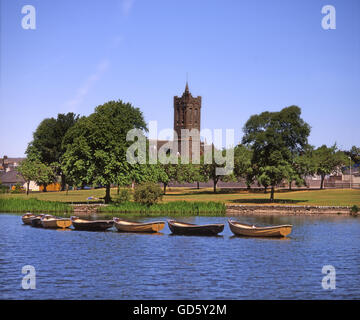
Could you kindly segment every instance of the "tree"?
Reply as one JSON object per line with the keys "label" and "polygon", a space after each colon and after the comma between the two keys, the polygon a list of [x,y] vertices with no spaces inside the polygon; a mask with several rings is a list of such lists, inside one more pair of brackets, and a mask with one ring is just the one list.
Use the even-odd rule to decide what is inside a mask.
{"label": "tree", "polygon": [[306,177],[314,175],[316,172],[316,164],[313,158],[313,146],[307,146],[302,154],[296,156],[294,157],[290,173],[287,179],[289,183],[289,188],[291,191],[291,185],[294,180],[297,186],[306,185]]}
{"label": "tree", "polygon": [[316,168],[316,174],[321,175],[321,184],[320,189],[323,189],[325,176],[335,173],[341,166],[347,163],[347,158],[344,153],[337,148],[336,144],[332,145],[334,146],[328,147],[325,144],[313,151],[313,160],[315,164]]}
{"label": "tree", "polygon": [[307,139],[310,133],[310,126],[300,117],[301,113],[301,109],[296,106],[291,106],[285,108],[278,112],[264,112],[258,115],[251,116],[244,126],[244,135],[242,143],[251,148],[252,152],[251,164],[254,175],[261,184],[271,186],[270,201],[274,201],[274,194],[275,186],[290,175],[294,158],[303,152],[308,144]]}
{"label": "tree", "polygon": [[65,173],[70,175],[74,181],[105,186],[106,192],[104,199],[105,203],[111,202],[110,191],[111,184],[118,184],[120,180],[119,175],[125,175],[127,169],[126,160],[126,150],[133,143],[126,140],[127,133],[132,129],[148,130],[141,111],[129,104],[119,100],[117,101],[110,101],[95,108],[95,112],[87,117],[83,117],[77,121],[75,125],[69,129],[63,141],[66,151],[63,157],[62,166]]}
{"label": "tree", "polygon": [[22,161],[18,168],[18,171],[22,177],[23,177],[27,184],[27,196],[29,193],[29,189],[30,181],[35,181],[38,186],[43,185],[43,192],[47,192],[47,185],[48,185],[56,181],[56,177],[55,173],[54,168],[45,164],[40,162],[39,160],[34,160],[26,159]]}
{"label": "tree", "polygon": [[158,165],[159,171],[158,178],[158,182],[164,183],[163,184],[163,193],[166,194],[166,189],[168,185],[171,181],[177,181],[178,176],[178,165],[170,163],[166,163],[166,164],[159,163]]}
{"label": "tree", "polygon": [[67,132],[78,120],[79,116],[71,112],[66,114],[58,114],[56,119],[54,118],[46,118],[40,123],[33,135],[33,139],[30,143],[26,151],[27,156],[31,160],[38,160],[46,165],[55,167],[56,173],[61,176],[61,186],[62,192],[65,188],[66,178],[64,172],[62,172],[60,164],[63,155],[65,151],[65,147],[63,144],[64,137]]}
{"label": "tree", "polygon": [[142,204],[148,206],[150,206],[162,199],[162,193],[161,189],[158,184],[151,182],[145,182],[136,187],[134,194],[134,201]]}
{"label": "tree", "polygon": [[23,177],[27,184],[27,188],[26,193],[28,196],[29,192],[29,186],[31,181],[35,181],[36,180],[38,167],[39,162],[37,161],[32,161],[28,159],[24,159],[20,164],[17,169],[20,175]]}
{"label": "tree", "polygon": [[37,185],[42,185],[43,187],[43,192],[47,192],[47,186],[52,183],[56,182],[56,175],[53,167],[52,167],[40,162],[38,162],[36,166],[36,172],[35,179],[34,179]]}
{"label": "tree", "polygon": [[253,183],[254,177],[251,163],[252,155],[252,150],[246,146],[242,144],[238,144],[234,149],[234,175],[238,180],[242,178],[245,179],[248,188],[250,188],[252,181]]}
{"label": "tree", "polygon": [[215,153],[218,153],[225,157],[227,151],[229,150],[221,150],[223,151],[216,150],[214,146],[212,148],[212,153],[211,162],[209,164],[202,155],[201,159],[201,163],[200,166],[199,171],[204,181],[207,181],[212,180],[213,182],[213,192],[216,193],[217,191],[217,185],[220,180],[223,181],[229,181],[233,180],[233,174],[229,173],[225,175],[220,171],[217,169],[225,169],[226,163],[220,164],[217,163],[215,157]]}
{"label": "tree", "polygon": [[352,146],[352,148],[348,151],[344,151],[345,155],[351,158],[351,161],[356,164],[360,163],[360,147]]}
{"label": "tree", "polygon": [[160,168],[159,169],[159,178],[158,182],[163,183],[164,188],[163,190],[166,195],[166,189],[168,185],[171,181],[181,183],[192,183],[196,181],[200,181],[201,179],[199,173],[200,166],[196,164],[192,164],[192,162],[186,163],[182,163],[180,157],[174,156],[177,158],[169,163],[163,164],[159,163]]}
{"label": "tree", "polygon": [[29,187],[30,181],[35,181],[38,186],[43,185],[43,192],[47,192],[47,185],[48,185],[56,181],[56,177],[55,173],[54,168],[45,164],[40,162],[39,160],[34,160],[26,159],[22,161],[18,168],[18,171],[22,177],[23,177],[27,184],[27,196],[29,192]]}

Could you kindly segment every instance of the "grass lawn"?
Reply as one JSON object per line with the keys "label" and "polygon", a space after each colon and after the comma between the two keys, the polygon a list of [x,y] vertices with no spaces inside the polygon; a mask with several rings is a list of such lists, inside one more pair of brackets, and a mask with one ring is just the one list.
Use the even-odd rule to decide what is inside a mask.
{"label": "grass lawn", "polygon": [[[355,205],[360,206],[360,190],[340,189],[326,189],[324,190],[316,190],[286,191],[282,190],[275,193],[275,204],[296,205],[342,206],[350,206]],[[211,189],[200,189],[200,190],[188,188],[170,188],[167,193],[163,198],[163,202],[180,201],[215,201],[233,204],[243,204],[247,205],[256,204],[261,204],[272,205],[269,201],[269,193],[265,194],[261,192],[236,191],[232,190],[220,189],[218,193],[214,194]],[[76,202],[94,202],[86,200],[89,197],[102,198],[105,194],[105,189],[95,189],[91,190],[83,190],[69,191],[66,196],[66,192],[36,192],[32,193],[27,197],[26,194],[0,194],[0,198],[36,198],[40,200],[58,201],[71,203]],[[116,196],[116,187],[110,191],[112,196]]]}

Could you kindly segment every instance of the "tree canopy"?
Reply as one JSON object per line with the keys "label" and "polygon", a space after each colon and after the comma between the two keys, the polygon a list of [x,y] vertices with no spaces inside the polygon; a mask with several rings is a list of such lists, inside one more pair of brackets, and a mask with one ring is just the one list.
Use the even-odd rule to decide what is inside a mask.
{"label": "tree canopy", "polygon": [[35,181],[38,186],[42,185],[44,189],[42,190],[46,193],[46,186],[56,181],[56,176],[53,167],[45,164],[41,162],[37,159],[33,160],[29,159],[25,159],[19,164],[18,171],[22,177],[23,177],[27,184],[27,195],[29,192],[29,187],[30,181]]}
{"label": "tree canopy", "polygon": [[352,162],[352,163],[359,164],[360,162],[360,147],[352,146],[352,148],[350,150],[346,151],[344,151],[345,155],[350,157]]}
{"label": "tree canopy", "polygon": [[271,186],[271,191],[270,200],[274,201],[274,192],[275,186],[290,175],[292,170],[295,157],[303,153],[308,144],[308,137],[310,133],[310,126],[300,117],[301,113],[301,109],[296,106],[291,106],[285,108],[278,112],[264,112],[258,115],[251,116],[244,126],[243,144],[251,148],[252,152],[251,164],[253,173],[261,184]]}
{"label": "tree canopy", "polygon": [[110,188],[111,184],[118,184],[120,177],[129,174],[126,159],[126,152],[131,142],[126,141],[127,132],[133,129],[147,130],[146,124],[143,118],[142,112],[128,103],[119,100],[117,101],[110,101],[95,108],[95,112],[87,117],[83,117],[66,133],[63,143],[66,151],[63,157],[62,166],[66,174],[70,176],[73,181],[77,183],[85,182],[89,184],[101,185],[106,187],[105,203],[111,202],[110,193]]}
{"label": "tree canopy", "polygon": [[328,147],[323,145],[313,151],[313,155],[312,160],[315,166],[316,170],[316,174],[321,175],[321,184],[320,188],[323,189],[325,176],[334,173],[339,170],[342,165],[346,164],[347,158],[344,153],[337,148],[336,144],[332,145],[334,146]]}
{"label": "tree canopy", "polygon": [[65,184],[65,176],[61,170],[60,163],[65,150],[63,146],[63,140],[66,133],[78,120],[79,116],[71,112],[66,114],[58,114],[57,118],[46,118],[41,122],[33,134],[33,140],[30,142],[26,152],[28,159],[33,160],[38,160],[46,165],[51,166],[55,169],[57,175],[61,175],[62,181],[62,190],[64,190]]}

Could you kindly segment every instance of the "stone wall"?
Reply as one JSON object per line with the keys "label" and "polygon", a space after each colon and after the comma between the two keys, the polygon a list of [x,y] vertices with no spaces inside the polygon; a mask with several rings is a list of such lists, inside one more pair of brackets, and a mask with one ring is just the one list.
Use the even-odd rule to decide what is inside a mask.
{"label": "stone wall", "polygon": [[231,215],[290,215],[351,215],[350,208],[348,207],[317,206],[296,206],[274,205],[227,205],[226,215]]}
{"label": "stone wall", "polygon": [[102,205],[100,204],[74,204],[73,207],[73,212],[74,216],[87,216],[91,215],[96,214],[98,207]]}

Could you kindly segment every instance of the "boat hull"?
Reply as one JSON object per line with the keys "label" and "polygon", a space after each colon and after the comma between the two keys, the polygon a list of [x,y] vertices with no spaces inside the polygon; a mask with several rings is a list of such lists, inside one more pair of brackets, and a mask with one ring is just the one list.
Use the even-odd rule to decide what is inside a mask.
{"label": "boat hull", "polygon": [[76,230],[87,231],[105,231],[113,226],[114,223],[113,220],[103,220],[87,221],[83,220],[79,221],[75,220],[72,220],[72,224]]}
{"label": "boat hull", "polygon": [[42,219],[42,226],[45,228],[69,228],[72,224],[71,220],[69,219],[51,218],[47,219]]}
{"label": "boat hull", "polygon": [[38,228],[42,227],[42,224],[41,217],[33,217],[35,218],[31,218],[31,226],[34,227]]}
{"label": "boat hull", "polygon": [[26,214],[22,216],[22,220],[24,224],[29,225],[31,225],[31,219],[35,217],[35,215],[33,214]]}
{"label": "boat hull", "polygon": [[114,218],[114,224],[116,228],[119,232],[129,232],[150,233],[154,233],[158,232],[164,228],[165,224],[165,222],[159,221],[144,223],[132,222]]}
{"label": "boat hull", "polygon": [[224,228],[224,224],[219,224],[197,225],[177,222],[172,220],[171,219],[168,223],[169,228],[173,234],[182,235],[190,235],[209,236],[213,236],[217,235],[221,232],[222,232]]}
{"label": "boat hull", "polygon": [[238,222],[229,220],[229,226],[231,231],[236,235],[240,236],[259,237],[285,237],[291,233],[292,229],[292,225],[285,225],[265,227],[257,227],[245,224],[239,223]]}
{"label": "boat hull", "polygon": [[64,228],[62,229],[69,228],[72,224],[72,223],[70,219],[60,219],[56,221],[58,229],[59,228]]}

